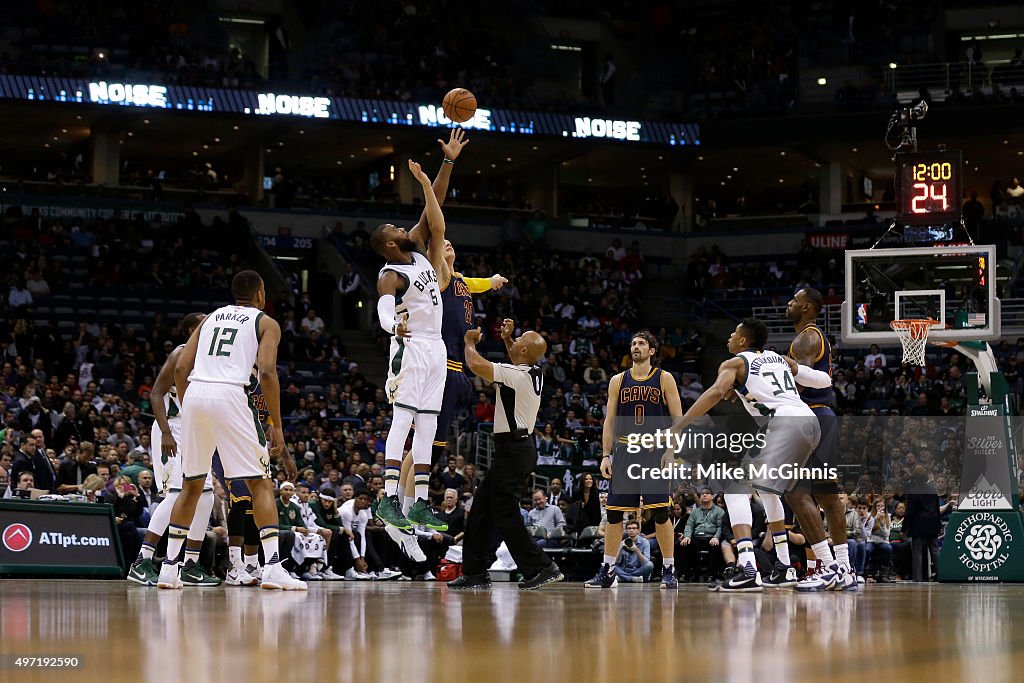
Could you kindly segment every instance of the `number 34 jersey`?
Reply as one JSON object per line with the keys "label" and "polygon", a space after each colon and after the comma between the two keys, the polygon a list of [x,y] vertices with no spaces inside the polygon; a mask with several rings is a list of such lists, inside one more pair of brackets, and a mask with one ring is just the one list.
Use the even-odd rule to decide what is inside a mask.
{"label": "number 34 jersey", "polygon": [[189,378],[190,382],[237,385],[243,388],[250,383],[253,367],[256,363],[259,345],[258,328],[263,312],[256,308],[231,305],[217,309],[206,318],[200,332],[194,368]]}
{"label": "number 34 jersey", "polygon": [[736,390],[746,410],[755,417],[775,415],[779,410],[787,415],[814,415],[802,400],[787,361],[780,355],[772,351],[744,351],[736,355],[746,364],[746,379]]}

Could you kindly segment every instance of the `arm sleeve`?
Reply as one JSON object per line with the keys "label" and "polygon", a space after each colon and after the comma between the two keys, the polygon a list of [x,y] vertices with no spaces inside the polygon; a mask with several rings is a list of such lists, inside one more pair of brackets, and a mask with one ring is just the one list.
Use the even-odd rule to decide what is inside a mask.
{"label": "arm sleeve", "polygon": [[491,289],[491,282],[490,278],[475,278],[463,277],[464,280],[468,287],[471,294],[476,294],[486,292]]}
{"label": "arm sleeve", "polygon": [[798,373],[795,378],[798,385],[813,388],[827,388],[832,386],[832,379],[830,375],[823,371],[816,370],[801,364],[798,367]]}
{"label": "arm sleeve", "polygon": [[343,507],[340,511],[341,522],[343,528],[350,531],[354,531],[353,526],[353,516],[350,509],[347,509]]}
{"label": "arm sleeve", "polygon": [[394,334],[394,328],[396,323],[395,316],[395,297],[392,295],[383,295],[378,299],[377,308],[379,323],[383,330],[390,334]]}
{"label": "arm sleeve", "polygon": [[369,517],[369,512],[364,510],[357,515],[353,525],[353,531],[358,533],[359,545],[358,551],[359,551],[358,557],[366,557],[366,546],[367,542],[366,535],[366,530]]}

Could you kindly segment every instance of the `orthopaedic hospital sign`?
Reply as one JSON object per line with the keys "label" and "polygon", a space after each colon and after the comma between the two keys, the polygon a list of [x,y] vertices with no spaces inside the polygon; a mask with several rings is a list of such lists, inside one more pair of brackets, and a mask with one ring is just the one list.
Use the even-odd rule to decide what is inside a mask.
{"label": "orthopaedic hospital sign", "polygon": [[[0,75],[0,99],[162,109],[166,110],[231,113],[242,115],[294,117],[343,121],[354,123],[434,127],[447,127],[452,124],[438,105],[396,101],[285,93],[276,91],[234,90],[121,80],[115,81],[29,76]],[[470,121],[460,124],[465,128],[501,134],[611,140],[672,146],[700,145],[700,130],[698,124],[653,121],[621,120],[565,113],[534,112],[480,107]]]}

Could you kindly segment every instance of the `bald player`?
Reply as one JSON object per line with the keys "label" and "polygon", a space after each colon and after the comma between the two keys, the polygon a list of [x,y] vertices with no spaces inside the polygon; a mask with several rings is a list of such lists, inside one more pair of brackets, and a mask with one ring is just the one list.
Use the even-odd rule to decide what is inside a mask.
{"label": "bald player", "polygon": [[495,457],[474,498],[467,523],[464,545],[463,575],[447,585],[455,589],[488,588],[491,584],[487,568],[493,554],[492,529],[498,530],[524,578],[519,584],[521,590],[533,590],[564,578],[559,568],[536,544],[523,524],[518,505],[527,478],[536,466],[537,452],[531,437],[540,407],[543,384],[542,371],[538,364],[548,348],[545,340],[536,332],[528,331],[513,340],[514,321],[505,318],[501,332],[511,363],[492,363],[483,358],[475,348],[481,337],[479,328],[465,333],[465,355],[467,363],[474,374],[496,385],[497,395],[494,428]]}

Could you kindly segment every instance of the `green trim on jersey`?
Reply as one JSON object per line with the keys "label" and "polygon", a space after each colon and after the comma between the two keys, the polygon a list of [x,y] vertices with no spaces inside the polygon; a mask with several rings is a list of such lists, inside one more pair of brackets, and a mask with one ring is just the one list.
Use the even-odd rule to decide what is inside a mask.
{"label": "green trim on jersey", "polygon": [[247,394],[247,405],[252,415],[258,438],[261,446],[267,446],[267,440],[266,435],[259,417],[259,413],[255,404],[254,395],[250,393],[251,394]]}
{"label": "green trim on jersey", "polygon": [[257,342],[261,340],[260,327],[259,328],[261,318],[266,314],[261,310],[257,316],[256,315],[255,322],[255,331]]}
{"label": "green trim on jersey", "polygon": [[742,352],[736,356],[743,360],[745,368],[744,379],[737,388],[737,391],[741,394],[747,394],[746,381],[749,377],[750,369],[750,363],[746,356],[741,355],[746,352]]}
{"label": "green trim on jersey", "polygon": [[396,337],[398,348],[394,356],[391,361],[391,373],[396,376],[400,373],[405,347],[404,340],[400,337]]}

